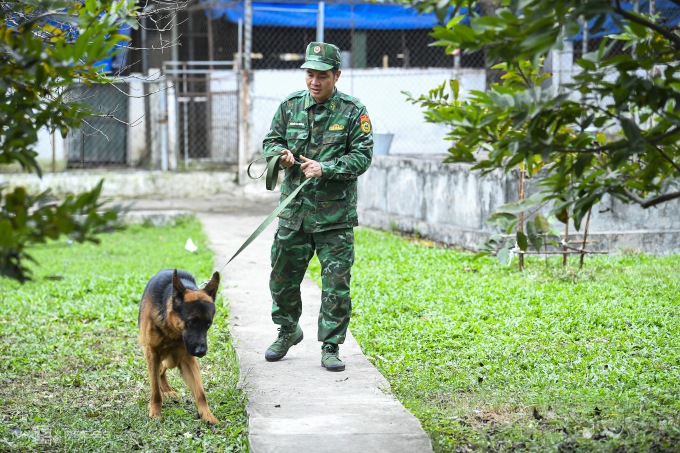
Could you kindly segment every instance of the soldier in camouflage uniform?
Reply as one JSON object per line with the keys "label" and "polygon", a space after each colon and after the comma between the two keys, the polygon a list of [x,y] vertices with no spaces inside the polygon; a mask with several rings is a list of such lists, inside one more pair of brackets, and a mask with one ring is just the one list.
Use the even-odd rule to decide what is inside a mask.
{"label": "soldier in camouflage uniform", "polygon": [[[280,104],[264,142],[264,152],[283,151],[280,163],[285,169],[285,177],[281,189],[280,203],[307,178],[314,178],[279,215],[279,224],[272,247],[270,289],[273,299],[272,320],[280,326],[278,338],[265,353],[266,361],[276,361],[285,356],[289,348],[302,340],[303,334],[298,323],[302,308],[300,286],[309,262],[316,250],[322,269],[322,297],[318,325],[318,340],[322,342],[322,364],[328,371],[342,371],[346,367],[339,357],[339,345],[344,342],[351,314],[350,273],[354,260],[354,227],[358,225],[357,212],[357,177],[365,172],[371,163],[373,143],[371,125],[366,109],[358,100],[338,91],[334,86],[340,76],[340,51],[335,45],[313,42],[308,46],[304,65],[308,90],[292,93]],[[297,166],[296,157],[304,162]]]}

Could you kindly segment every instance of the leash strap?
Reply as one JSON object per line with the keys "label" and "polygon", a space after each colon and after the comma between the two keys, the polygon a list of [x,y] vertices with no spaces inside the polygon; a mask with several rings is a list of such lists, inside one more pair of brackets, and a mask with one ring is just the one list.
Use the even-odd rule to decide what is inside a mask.
{"label": "leash strap", "polygon": [[[264,154],[253,161],[249,164],[247,171],[248,176],[252,179],[260,179],[266,172],[266,177],[265,181],[267,190],[274,190],[278,179],[279,165],[280,160],[283,155],[283,151],[273,151]],[[312,178],[307,178],[286,198],[277,207],[247,239],[219,271],[220,275],[227,265],[233,260],[259,236],[271,223],[295,198],[302,188],[312,181]],[[255,177],[251,175],[250,169],[253,164],[264,159],[269,159],[265,170],[259,176]],[[294,165],[299,165],[303,163],[296,160]],[[209,281],[208,279],[201,287],[205,287]]]}

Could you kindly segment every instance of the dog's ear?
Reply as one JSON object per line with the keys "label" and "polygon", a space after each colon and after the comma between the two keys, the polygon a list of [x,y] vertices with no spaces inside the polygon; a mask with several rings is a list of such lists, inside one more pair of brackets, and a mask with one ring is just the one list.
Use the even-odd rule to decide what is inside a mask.
{"label": "dog's ear", "polygon": [[220,281],[220,276],[219,272],[215,272],[209,282],[204,289],[207,295],[211,297],[215,301]]}
{"label": "dog's ear", "polygon": [[173,307],[177,307],[179,304],[183,303],[184,297],[184,293],[187,291],[177,274],[177,269],[174,269],[173,278],[173,292],[172,290]]}

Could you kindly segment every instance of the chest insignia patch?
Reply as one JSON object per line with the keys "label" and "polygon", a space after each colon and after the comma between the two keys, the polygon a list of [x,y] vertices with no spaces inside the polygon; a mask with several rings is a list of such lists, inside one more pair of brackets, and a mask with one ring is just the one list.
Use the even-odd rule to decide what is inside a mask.
{"label": "chest insignia patch", "polygon": [[302,122],[289,122],[289,126],[292,127],[306,127],[306,124]]}
{"label": "chest insignia patch", "polygon": [[362,132],[367,133],[371,132],[371,127],[368,115],[363,114],[360,118],[360,124]]}
{"label": "chest insignia patch", "polygon": [[335,124],[328,129],[332,131],[344,130],[344,125]]}

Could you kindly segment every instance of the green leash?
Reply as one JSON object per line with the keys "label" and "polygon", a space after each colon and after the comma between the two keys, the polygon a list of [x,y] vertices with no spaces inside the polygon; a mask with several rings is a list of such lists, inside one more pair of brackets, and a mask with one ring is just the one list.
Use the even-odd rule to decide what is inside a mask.
{"label": "green leash", "polygon": [[[283,155],[283,151],[272,151],[262,155],[250,163],[247,169],[247,175],[252,179],[260,179],[266,172],[266,177],[265,181],[267,190],[274,190],[278,180],[279,162]],[[293,191],[263,222],[247,239],[219,271],[220,275],[227,265],[233,260],[259,236],[283,210],[291,203],[302,188],[310,182],[313,178],[308,178]],[[251,166],[255,163],[264,159],[269,159],[265,170],[257,177],[252,176],[250,172]],[[303,163],[296,160],[294,165],[300,165]],[[208,279],[201,287],[205,287],[209,281]]]}

